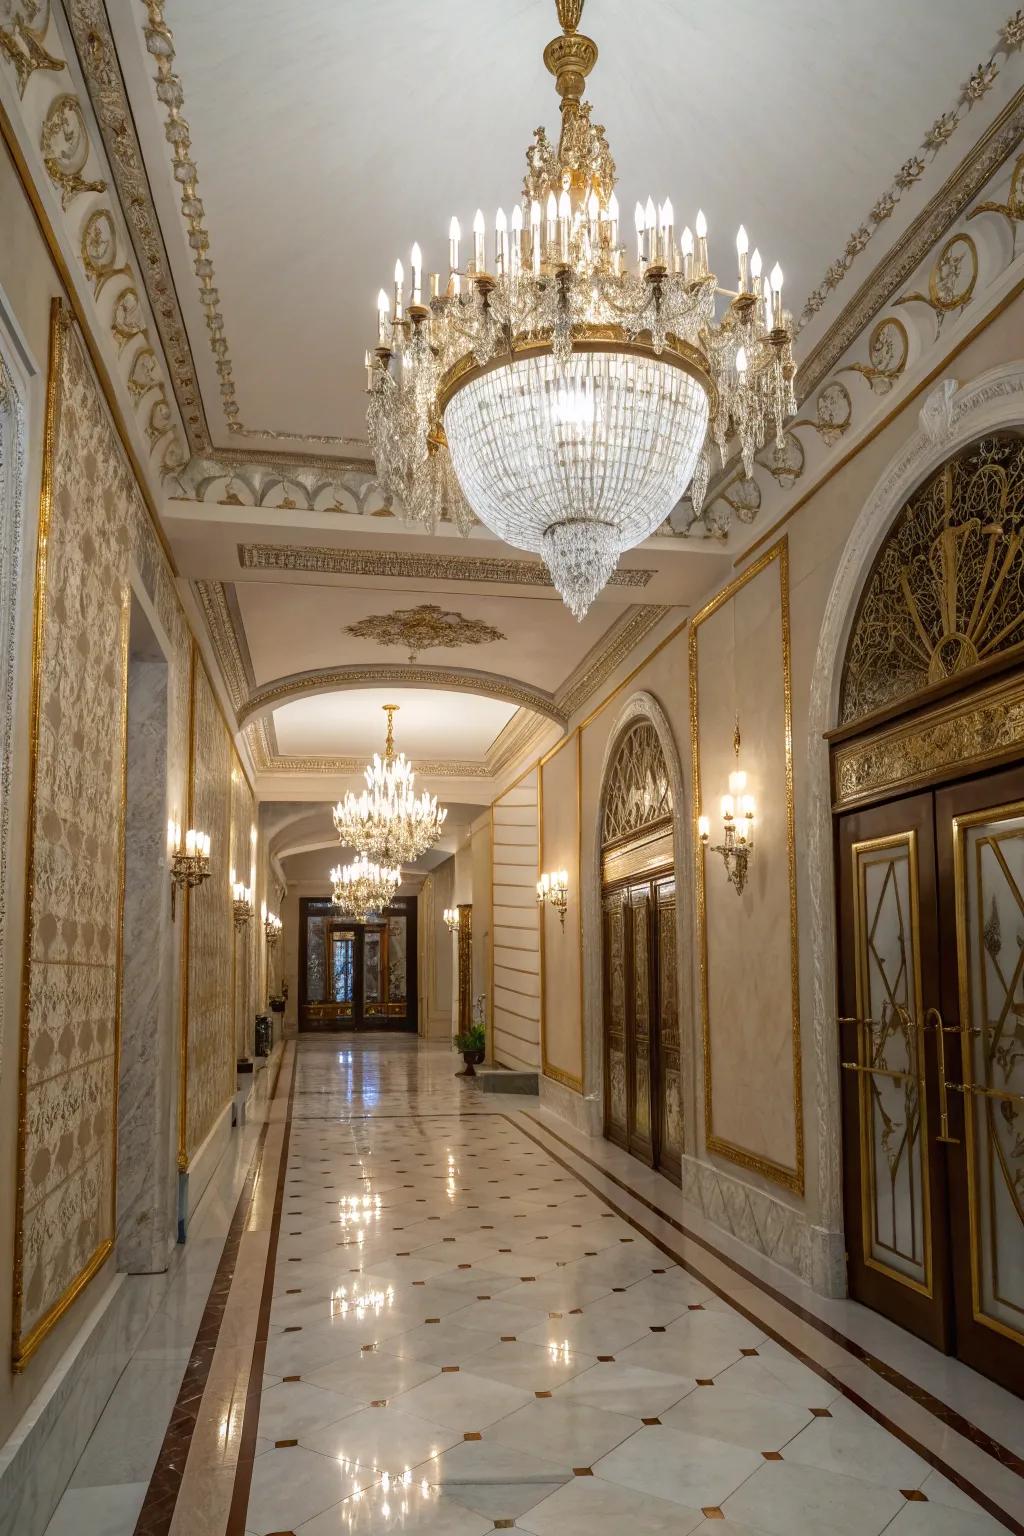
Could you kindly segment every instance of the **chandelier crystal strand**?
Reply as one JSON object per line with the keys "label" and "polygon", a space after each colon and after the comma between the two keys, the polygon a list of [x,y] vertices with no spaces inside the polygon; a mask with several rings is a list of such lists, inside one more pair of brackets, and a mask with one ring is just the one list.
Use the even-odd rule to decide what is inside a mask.
{"label": "chandelier crystal strand", "polygon": [[344,915],[359,919],[382,912],[394,898],[401,881],[401,869],[397,867],[383,867],[368,860],[364,855],[350,865],[333,867],[330,873],[332,888],[332,903]]}
{"label": "chandelier crystal strand", "polygon": [[777,263],[767,278],[742,226],[736,240],[737,288],[722,287],[709,265],[707,224],[702,212],[677,236],[672,202],[635,204],[635,261],[622,240],[614,160],[582,90],[598,56],[595,42],[578,32],[583,0],[555,0],[562,33],[543,54],[561,100],[561,134],[556,148],[540,128],[528,150],[521,203],[495,217],[492,244],[480,209],[464,249],[457,218],[449,225],[447,282],[431,274],[429,303],[423,303],[420,247],[414,246],[412,298],[407,304],[401,263],[397,264],[393,306],[383,289],[378,297],[378,343],[369,372],[368,431],[379,478],[408,516],[433,530],[440,520],[454,521],[465,534],[477,519],[510,544],[541,554],[566,605],[581,619],[612,573],[620,555],[659,529],[689,488],[694,518],[700,516],[710,477],[712,444],[725,462],[735,441],[748,476],[770,430],[781,448],[784,422],[796,409],[791,320],[782,306],[782,273]]}
{"label": "chandelier crystal strand", "polygon": [[412,861],[434,844],[441,835],[448,810],[438,806],[436,797],[424,791],[417,796],[414,785],[415,775],[405,755],[394,753],[394,715],[400,706],[383,705],[388,722],[384,757],[376,753],[364,773],[367,788],[358,795],[349,791],[334,808],[333,819],[340,841],[381,865],[391,867]]}

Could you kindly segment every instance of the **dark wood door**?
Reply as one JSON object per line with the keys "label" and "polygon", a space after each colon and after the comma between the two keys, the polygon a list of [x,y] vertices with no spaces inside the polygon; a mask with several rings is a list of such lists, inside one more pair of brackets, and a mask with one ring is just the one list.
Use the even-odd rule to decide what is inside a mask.
{"label": "dark wood door", "polygon": [[946,1175],[939,1117],[938,1059],[935,1029],[928,1028],[941,1001],[938,977],[939,925],[932,794],[926,793],[844,816],[839,823],[840,1033],[842,1067],[845,1219],[850,1293],[940,1349],[948,1350],[952,1334],[951,1264],[946,1206]]}
{"label": "dark wood door", "polygon": [[1024,770],[1012,769],[843,816],[839,824],[840,985],[846,1228],[850,1294],[1018,1393],[1024,1385]]}
{"label": "dark wood door", "polygon": [[676,966],[676,894],[674,876],[667,875],[626,883],[603,892],[603,949],[605,1041],[605,1135],[650,1166],[658,1168],[681,1183],[682,1131],[682,1097]]}
{"label": "dark wood door", "polygon": [[942,940],[940,966],[950,1140],[947,1146],[954,1281],[956,1353],[964,1362],[1024,1396],[1024,770],[1017,768],[938,790],[935,797]]}

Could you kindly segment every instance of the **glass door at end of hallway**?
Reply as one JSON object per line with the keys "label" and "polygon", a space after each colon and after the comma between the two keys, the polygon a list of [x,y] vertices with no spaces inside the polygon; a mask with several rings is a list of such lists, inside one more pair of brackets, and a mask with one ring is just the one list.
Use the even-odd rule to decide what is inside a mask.
{"label": "glass door at end of hallway", "polygon": [[379,917],[356,922],[339,914],[330,901],[317,898],[303,898],[300,905],[299,1026],[301,1031],[416,1029],[414,950],[410,960],[410,936],[415,943],[415,912],[410,903],[396,904]]}
{"label": "glass door at end of hallway", "polygon": [[845,1217],[850,1295],[1012,1390],[1024,1394],[1024,772],[1014,769],[846,814],[839,819],[840,1040],[842,1065]]}

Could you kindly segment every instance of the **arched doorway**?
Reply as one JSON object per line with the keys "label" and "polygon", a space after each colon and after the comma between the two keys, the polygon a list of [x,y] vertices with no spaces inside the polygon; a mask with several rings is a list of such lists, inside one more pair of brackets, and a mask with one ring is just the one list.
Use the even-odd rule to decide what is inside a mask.
{"label": "arched doorway", "polygon": [[1024,767],[1024,431],[1013,427],[969,442],[931,473],[903,504],[884,537],[856,604],[839,682],[839,725],[829,740],[838,865],[837,894],[844,1207],[850,1290],[854,1297],[1017,1391],[1024,1376]]}
{"label": "arched doorway", "polygon": [[627,722],[614,745],[605,779],[601,818],[602,979],[604,1035],[604,1136],[680,1183],[683,1145],[682,1085],[677,972],[677,896],[673,842],[673,801],[669,772],[657,730],[651,718],[642,715]]}

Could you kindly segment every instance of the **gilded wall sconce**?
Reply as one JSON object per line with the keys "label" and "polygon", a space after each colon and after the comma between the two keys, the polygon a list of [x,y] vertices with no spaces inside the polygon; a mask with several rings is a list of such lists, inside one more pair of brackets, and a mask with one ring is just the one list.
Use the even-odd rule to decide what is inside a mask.
{"label": "gilded wall sconce", "polygon": [[702,847],[722,856],[728,878],[738,894],[742,893],[748,879],[749,863],[753,850],[754,798],[746,791],[747,775],[739,766],[741,740],[739,726],[737,721],[733,742],[736,766],[729,776],[729,792],[721,797],[721,811],[723,826],[723,841],[719,844],[710,846],[710,818],[705,815],[698,816],[698,829]]}
{"label": "gilded wall sconce", "polygon": [[283,928],[282,920],[275,914],[267,913],[264,920],[264,929],[267,948],[272,948],[277,944]]}
{"label": "gilded wall sconce", "polygon": [[253,894],[252,889],[237,881],[232,887],[234,923],[236,930],[240,931],[248,925],[253,915]]}
{"label": "gilded wall sconce", "polygon": [[188,829],[182,838],[182,828],[175,822],[170,822],[169,829],[171,896],[171,915],[174,922],[176,915],[176,893],[180,886],[195,888],[209,878],[211,871],[210,858],[211,836],[196,829]]}
{"label": "gilded wall sconce", "polygon": [[558,913],[561,928],[564,932],[568,887],[568,873],[565,869],[543,873],[537,881],[537,901],[542,905],[548,902]]}
{"label": "gilded wall sconce", "polygon": [[450,933],[457,933],[460,925],[460,917],[458,908],[451,908],[449,909],[444,909],[443,918],[443,922]]}

